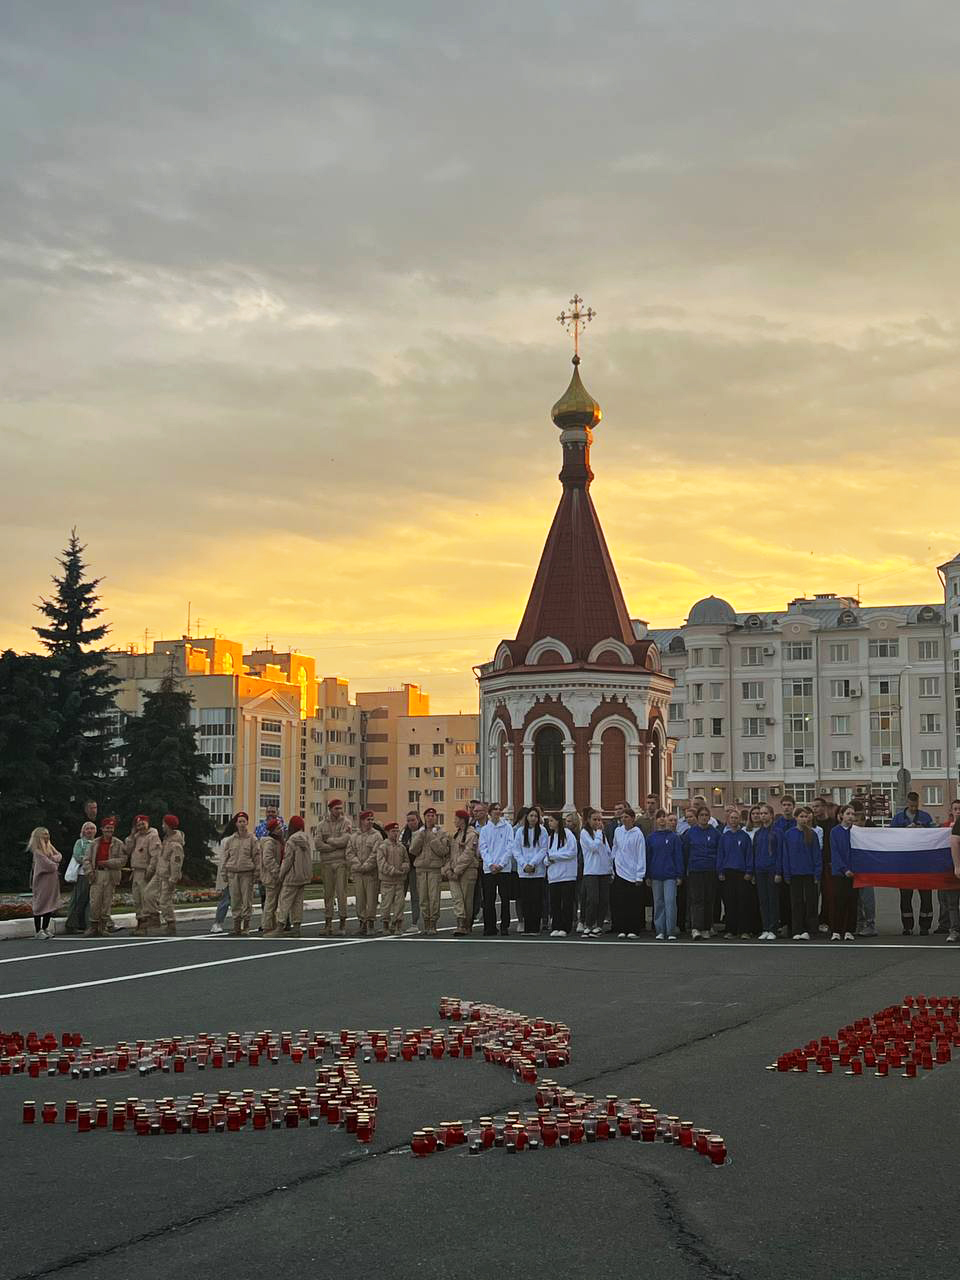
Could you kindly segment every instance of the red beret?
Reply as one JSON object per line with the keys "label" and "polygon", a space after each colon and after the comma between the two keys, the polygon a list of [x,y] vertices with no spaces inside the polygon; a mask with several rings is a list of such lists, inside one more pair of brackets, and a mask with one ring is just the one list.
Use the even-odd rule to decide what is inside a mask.
{"label": "red beret", "polygon": [[343,801],[339,798],[335,797],[327,801],[328,809],[338,806],[343,807]]}
{"label": "red beret", "polygon": [[135,816],[134,822],[144,822],[149,824],[149,816],[145,814],[139,814]]}
{"label": "red beret", "polygon": [[375,816],[374,811],[370,810],[363,810],[359,815],[359,819],[371,819]]}
{"label": "red beret", "polygon": [[245,819],[249,822],[249,815],[244,811],[239,811],[235,816],[235,820],[241,818]]}
{"label": "red beret", "polygon": [[457,809],[455,812],[455,816],[458,818],[469,818],[470,814],[466,809]]}
{"label": "red beret", "polygon": [[437,815],[437,811],[436,808],[431,806],[427,808],[423,811],[424,817],[428,814],[432,814]]}
{"label": "red beret", "polygon": [[397,830],[399,829],[399,823],[395,822],[386,823],[384,828],[386,831]]}
{"label": "red beret", "polygon": [[293,815],[290,819],[288,826],[288,831],[303,831],[305,825],[303,817],[299,815]]}
{"label": "red beret", "polygon": [[101,820],[101,828],[109,826],[115,828],[117,824],[117,818],[114,816],[108,816]]}
{"label": "red beret", "polygon": [[279,820],[275,817],[272,817],[267,820],[266,824],[268,831],[272,831],[276,829],[280,826]]}
{"label": "red beret", "polygon": [[176,815],[168,813],[163,818],[163,824],[169,828],[174,830],[179,828],[180,824],[179,819]]}

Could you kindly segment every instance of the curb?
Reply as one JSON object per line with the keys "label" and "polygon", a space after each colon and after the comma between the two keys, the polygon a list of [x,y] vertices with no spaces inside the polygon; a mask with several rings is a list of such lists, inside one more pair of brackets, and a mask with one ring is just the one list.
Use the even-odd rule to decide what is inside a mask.
{"label": "curb", "polygon": [[[0,940],[10,940],[20,938],[32,938],[36,935],[32,916],[20,919],[0,922]],[[182,908],[175,911],[177,920],[188,921],[214,919],[216,912],[216,905],[193,908]],[[129,912],[121,914],[113,914],[112,918],[116,927],[125,929],[136,926],[136,917],[134,913]],[[306,899],[303,904],[304,913],[323,911],[323,898]],[[83,936],[65,934],[62,929],[57,934],[57,938],[73,938]],[[355,906],[355,896],[348,896],[347,901],[348,906]],[[450,898],[449,891],[441,890],[441,900]],[[255,902],[254,915],[259,911],[259,902]]]}

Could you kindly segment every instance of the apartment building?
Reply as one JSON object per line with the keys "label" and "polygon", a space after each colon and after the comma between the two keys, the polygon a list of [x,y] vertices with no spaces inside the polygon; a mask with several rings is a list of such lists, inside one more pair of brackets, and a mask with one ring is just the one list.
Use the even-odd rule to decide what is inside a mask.
{"label": "apartment building", "polygon": [[454,809],[476,795],[479,785],[478,714],[430,716],[429,696],[414,684],[405,684],[398,689],[357,694],[357,703],[366,715],[366,778],[368,805],[380,821],[397,819],[410,809],[437,808],[440,824],[452,824]]}
{"label": "apartment building", "polygon": [[672,806],[681,810],[692,796],[703,795],[716,812],[731,803],[775,802],[785,792],[807,801],[826,788],[841,803],[866,788],[885,791],[893,807],[899,800],[901,768],[907,770],[923,806],[942,819],[956,793],[958,739],[953,704],[960,696],[960,557],[950,565],[947,590],[956,589],[954,619],[948,630],[944,605],[928,604],[863,608],[856,599],[827,593],[791,601],[782,611],[739,613],[726,601],[711,596],[695,604],[682,628],[646,632],[659,644],[665,673],[675,680],[668,712],[668,732],[678,742],[673,758]]}
{"label": "apartment building", "polygon": [[364,805],[363,713],[350,703],[347,683],[333,678],[316,679],[315,660],[304,654],[263,649],[244,655],[241,644],[222,637],[154,641],[151,653],[119,652],[111,655],[115,675],[121,681],[116,697],[118,737],[124,715],[141,713],[144,693],[155,689],[171,670],[190,692],[193,700],[192,719],[198,730],[199,745],[211,764],[203,800],[215,821],[221,823],[241,808],[256,822],[273,806],[285,817],[300,813],[314,829],[331,795],[340,796],[354,817]]}

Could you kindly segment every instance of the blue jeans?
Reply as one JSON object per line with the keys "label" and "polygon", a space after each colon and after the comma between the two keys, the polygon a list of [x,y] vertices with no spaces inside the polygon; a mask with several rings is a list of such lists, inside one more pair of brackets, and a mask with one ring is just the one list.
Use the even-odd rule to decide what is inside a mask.
{"label": "blue jeans", "polygon": [[674,879],[662,880],[652,879],[651,884],[653,894],[655,934],[665,936],[676,935],[677,929],[677,914],[676,905],[677,883]]}
{"label": "blue jeans", "polygon": [[776,932],[779,921],[779,895],[780,887],[775,881],[775,872],[756,872],[756,884],[760,908],[762,928],[764,932]]}
{"label": "blue jeans", "polygon": [[229,884],[223,890],[217,905],[215,915],[215,922],[222,926],[228,912],[230,904],[230,897]]}
{"label": "blue jeans", "polygon": [[875,890],[872,886],[857,890],[857,926],[859,930],[876,928],[876,905]]}

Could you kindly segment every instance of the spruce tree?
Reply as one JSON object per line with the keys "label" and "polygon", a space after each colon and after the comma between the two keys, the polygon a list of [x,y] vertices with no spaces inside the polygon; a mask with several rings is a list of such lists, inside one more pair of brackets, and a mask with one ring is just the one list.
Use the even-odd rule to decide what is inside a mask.
{"label": "spruce tree", "polygon": [[184,877],[196,883],[209,883],[211,875],[207,858],[210,842],[216,835],[215,825],[200,799],[204,780],[210,771],[208,761],[198,748],[196,729],[190,723],[192,695],[180,688],[172,672],[163,678],[157,691],[145,693],[143,714],[127,719],[120,754],[124,773],[116,782],[121,834],[126,835],[136,814],[145,812],[158,830],[165,812],[177,814],[185,842]]}
{"label": "spruce tree", "polygon": [[[24,890],[29,882],[31,859],[25,848],[33,827],[49,824],[47,811],[51,750],[57,738],[57,722],[53,708],[54,680],[47,660],[37,655],[19,655],[9,650],[0,654],[0,888]],[[68,849],[59,846],[63,854],[72,852],[72,840]]]}
{"label": "spruce tree", "polygon": [[83,554],[85,550],[73,528],[67,545],[58,560],[62,573],[52,579],[56,589],[51,598],[42,600],[38,607],[47,624],[34,628],[47,651],[49,664],[56,678],[53,683],[53,707],[58,723],[58,734],[50,760],[47,821],[55,842],[74,841],[86,798],[104,802],[111,762],[111,721],[117,684],[106,649],[96,647],[110,628],[99,620],[103,614],[97,589],[102,579],[88,579]]}

